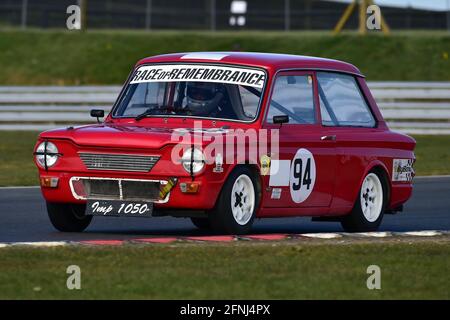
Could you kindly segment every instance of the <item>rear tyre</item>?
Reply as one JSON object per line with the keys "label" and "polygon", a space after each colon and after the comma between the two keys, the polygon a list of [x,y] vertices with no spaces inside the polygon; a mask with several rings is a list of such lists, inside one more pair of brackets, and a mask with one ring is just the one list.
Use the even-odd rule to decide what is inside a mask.
{"label": "rear tyre", "polygon": [[93,217],[85,215],[85,205],[70,204],[62,203],[55,203],[47,202],[47,209],[48,215],[53,226],[58,230],[64,232],[81,232],[85,230],[89,225]]}
{"label": "rear tyre", "polygon": [[202,218],[192,217],[190,218],[192,222],[198,229],[203,230],[207,230],[211,229],[211,226],[209,221],[208,218]]}
{"label": "rear tyre", "polygon": [[254,174],[250,168],[243,166],[239,166],[230,174],[222,189],[214,210],[209,214],[209,220],[214,231],[219,233],[234,234],[246,234],[250,232],[260,200],[260,189]]}
{"label": "rear tyre", "polygon": [[350,232],[361,232],[376,231],[381,223],[383,217],[386,199],[387,198],[385,186],[383,186],[382,179],[378,174],[372,171],[368,173],[364,179],[357,199],[351,214],[350,214],[342,219],[341,223],[345,231]]}

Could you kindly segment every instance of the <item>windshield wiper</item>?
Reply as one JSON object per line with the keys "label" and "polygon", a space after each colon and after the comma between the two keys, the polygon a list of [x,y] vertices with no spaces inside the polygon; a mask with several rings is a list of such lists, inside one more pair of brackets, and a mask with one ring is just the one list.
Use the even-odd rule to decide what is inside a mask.
{"label": "windshield wiper", "polygon": [[151,115],[153,113],[154,109],[149,109],[140,114],[135,117],[136,122],[141,120],[149,115]]}
{"label": "windshield wiper", "polygon": [[135,119],[137,121],[139,121],[148,116],[154,114],[152,113],[158,110],[161,110],[165,107],[161,106],[158,106],[157,104],[155,104],[153,105],[142,113],[136,116]]}

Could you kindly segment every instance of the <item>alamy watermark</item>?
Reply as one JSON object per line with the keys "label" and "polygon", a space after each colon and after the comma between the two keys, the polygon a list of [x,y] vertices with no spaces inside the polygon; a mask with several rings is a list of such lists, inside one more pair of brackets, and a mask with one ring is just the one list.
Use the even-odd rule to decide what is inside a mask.
{"label": "alamy watermark", "polygon": [[66,21],[66,25],[69,30],[80,30],[81,28],[81,11],[80,6],[76,5],[71,5],[67,7],[66,12],[69,15]]}
{"label": "alamy watermark", "polygon": [[66,272],[69,275],[67,279],[66,284],[67,289],[72,290],[80,290],[81,288],[81,268],[77,265],[71,265],[67,267]]}
{"label": "alamy watermark", "polygon": [[380,290],[381,288],[381,268],[377,265],[369,265],[367,268],[366,273],[370,276],[367,278],[366,285],[369,290],[373,290],[375,289]]}
{"label": "alamy watermark", "polygon": [[381,30],[381,10],[379,6],[375,5],[371,5],[367,7],[366,11],[367,15],[366,26],[368,30]]}
{"label": "alamy watermark", "polygon": [[216,128],[202,128],[202,121],[194,121],[194,127],[191,129],[174,129],[171,135],[171,142],[176,143],[171,153],[171,159],[173,163],[179,163],[184,152],[194,146],[198,146],[202,147],[206,164],[211,164],[215,162],[218,155],[223,158],[223,164],[241,164],[245,163],[254,164],[258,164],[262,156],[271,155],[272,160],[278,159],[279,151],[279,129],[258,129],[250,128],[246,129]]}

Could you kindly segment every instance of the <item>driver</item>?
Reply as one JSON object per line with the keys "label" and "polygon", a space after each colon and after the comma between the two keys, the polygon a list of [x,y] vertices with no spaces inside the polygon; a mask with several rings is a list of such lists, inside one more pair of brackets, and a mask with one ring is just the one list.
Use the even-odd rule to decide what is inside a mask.
{"label": "driver", "polygon": [[220,84],[213,83],[207,82],[187,82],[187,107],[192,114],[195,115],[207,116],[213,113],[217,113],[221,111],[219,104],[224,96],[223,91]]}

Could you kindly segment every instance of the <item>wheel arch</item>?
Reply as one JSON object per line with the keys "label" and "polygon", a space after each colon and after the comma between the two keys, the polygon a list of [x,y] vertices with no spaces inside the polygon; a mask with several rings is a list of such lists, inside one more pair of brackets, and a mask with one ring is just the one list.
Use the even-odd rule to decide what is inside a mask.
{"label": "wheel arch", "polygon": [[229,178],[232,172],[233,172],[238,169],[238,168],[243,167],[249,168],[253,175],[257,183],[256,186],[256,192],[259,196],[260,202],[259,200],[259,204],[258,211],[261,207],[262,201],[262,188],[263,184],[262,177],[260,173],[260,168],[258,164],[254,164],[249,162],[249,161],[244,162],[246,163],[237,164],[232,167],[227,173],[227,175],[215,201],[215,206],[216,206],[225,185],[225,183]]}
{"label": "wheel arch", "polygon": [[[228,234],[245,234],[250,231],[254,220],[257,216],[261,203],[261,179],[256,166],[244,163],[233,166],[226,178],[225,182],[221,188],[219,196],[216,201],[215,206],[207,215],[213,229],[217,232],[224,232]],[[232,196],[233,188],[235,180],[243,174],[247,175],[250,178],[255,189],[255,201],[259,202],[253,206],[254,210],[250,219],[245,224],[241,223],[237,220],[230,201]]]}
{"label": "wheel arch", "polygon": [[[392,187],[390,181],[389,171],[385,165],[382,161],[377,160],[371,162],[367,167],[365,171],[360,180],[359,184],[358,193],[360,189],[360,188],[365,177],[371,172],[376,173],[380,178],[381,182],[383,186],[383,196],[385,200],[383,206],[384,204],[383,211],[389,206],[391,195],[391,191]],[[355,196],[355,200],[357,202],[358,192]]]}

